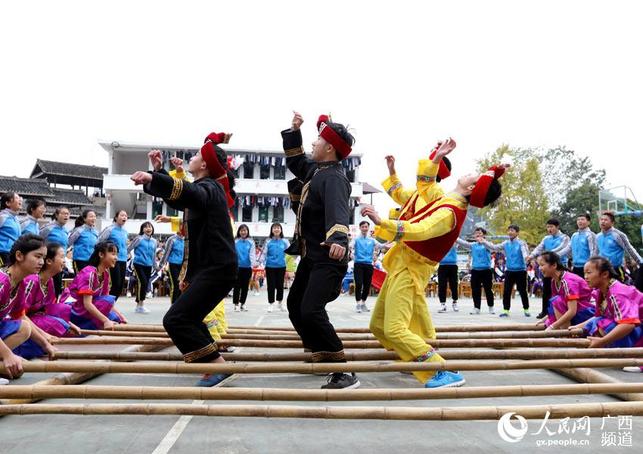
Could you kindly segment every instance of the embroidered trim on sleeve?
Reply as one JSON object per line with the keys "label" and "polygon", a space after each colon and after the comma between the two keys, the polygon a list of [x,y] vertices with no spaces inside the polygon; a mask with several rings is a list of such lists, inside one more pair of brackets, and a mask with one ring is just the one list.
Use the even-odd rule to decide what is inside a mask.
{"label": "embroidered trim on sleeve", "polygon": [[387,191],[387,192],[390,196],[396,190],[402,187],[402,184],[399,182],[390,187]]}
{"label": "embroidered trim on sleeve", "polygon": [[393,240],[394,242],[400,241],[404,234],[404,223],[401,221],[397,221],[396,226],[396,234]]}
{"label": "embroidered trim on sleeve", "polygon": [[302,147],[298,147],[290,149],[284,151],[286,157],[292,157],[304,154],[304,151]]}
{"label": "embroidered trim on sleeve", "polygon": [[333,234],[338,232],[341,233],[348,235],[349,231],[349,227],[340,224],[336,224],[327,231],[326,235],[326,239],[329,239]]}
{"label": "embroidered trim on sleeve", "polygon": [[168,200],[177,200],[180,196],[183,190],[183,179],[173,178],[173,186],[171,194]]}
{"label": "embroidered trim on sleeve", "polygon": [[434,176],[421,175],[417,175],[417,181],[420,182],[431,182],[436,181],[436,177]]}

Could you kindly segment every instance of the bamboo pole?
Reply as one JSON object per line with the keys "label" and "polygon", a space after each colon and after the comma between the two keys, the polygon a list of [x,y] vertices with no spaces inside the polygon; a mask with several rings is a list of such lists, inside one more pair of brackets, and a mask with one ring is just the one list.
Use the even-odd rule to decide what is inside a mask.
{"label": "bamboo pole", "polygon": [[[556,369],[555,372],[582,383],[607,384],[621,384],[622,382],[612,377],[601,372],[590,369],[583,368],[573,369],[566,369]],[[643,401],[643,394],[641,393],[636,394],[620,393],[609,393],[622,400],[631,401]]]}
{"label": "bamboo pole", "polygon": [[[437,325],[435,329],[439,332],[462,332],[485,331],[520,331],[545,330],[544,325],[537,325],[533,323],[509,323],[505,324],[485,325],[482,324],[474,325]],[[295,332],[294,328],[290,326],[286,327],[266,327],[244,326],[230,326],[227,332],[233,332],[236,330],[253,330]],[[347,328],[336,328],[336,333],[370,333],[369,328],[363,327],[351,327]]]}
{"label": "bamboo pole", "polygon": [[156,332],[165,333],[166,331],[163,325],[158,324],[132,324],[129,323],[125,324],[114,324],[114,331],[131,331],[152,332]]}
{"label": "bamboo pole", "polygon": [[0,398],[43,399],[130,399],[153,400],[236,400],[259,401],[382,401],[485,398],[603,394],[643,392],[643,383],[609,383],[605,384],[534,385],[470,387],[433,389],[420,388],[404,389],[363,389],[339,390],[305,389],[253,388],[217,388],[158,386],[151,387],[139,386],[121,386],[51,385],[47,386],[23,385],[0,387]]}
{"label": "bamboo pole", "polygon": [[[584,339],[553,338],[537,339],[503,339],[447,339],[427,340],[425,341],[434,347],[482,348],[480,347],[497,348],[522,347],[589,347],[590,340]],[[72,338],[59,338],[54,344],[80,345],[99,344],[97,345],[121,344],[160,345],[164,346],[173,345],[169,338],[126,337],[104,337]],[[303,348],[303,344],[298,340],[258,340],[236,339],[226,339],[218,342],[221,345],[229,346],[267,348]],[[343,341],[344,348],[364,349],[371,348],[383,348],[378,341]]]}
{"label": "bamboo pole", "polygon": [[[617,348],[611,349],[597,348],[595,349],[555,349],[549,350],[535,349],[513,350],[440,350],[440,355],[446,359],[546,359],[601,358],[643,358],[643,348]],[[55,359],[71,360],[88,359],[105,359],[123,361],[137,361],[141,360],[154,361],[183,361],[183,355],[176,352],[137,353],[107,352],[97,352],[57,351]],[[223,353],[224,358],[228,361],[247,361],[268,362],[291,361],[310,361],[313,354],[304,352],[291,353],[245,352],[243,353]],[[396,352],[381,351],[345,351],[346,361],[400,360]]]}
{"label": "bamboo pole", "polygon": [[416,407],[374,407],[342,406],[334,407],[247,405],[164,404],[37,404],[0,406],[0,414],[6,415],[63,414],[92,415],[183,415],[233,417],[300,418],[343,419],[425,420],[496,420],[505,413],[514,412],[527,419],[542,419],[548,412],[551,419],[571,417],[599,417],[619,415],[643,416],[643,402],[610,402],[603,403],[569,404],[521,406],[441,407],[420,408]]}
{"label": "bamboo pole", "polygon": [[[130,363],[114,362],[40,361],[24,362],[23,367],[26,372],[84,372],[107,373],[169,373],[186,374],[223,373],[230,374],[300,373],[307,374],[341,372],[386,372],[444,370],[508,370],[573,368],[580,367],[621,368],[627,366],[643,366],[643,359],[628,359],[600,358],[598,359],[570,359],[514,361],[489,361],[453,360],[441,362],[410,362],[376,363],[357,362],[343,363],[194,363],[164,362]],[[4,371],[3,363],[0,372]]]}

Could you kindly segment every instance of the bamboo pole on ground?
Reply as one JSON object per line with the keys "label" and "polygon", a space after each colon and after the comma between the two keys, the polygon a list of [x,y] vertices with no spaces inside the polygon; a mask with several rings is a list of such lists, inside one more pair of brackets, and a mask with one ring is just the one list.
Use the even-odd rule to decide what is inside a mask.
{"label": "bamboo pole on ground", "polygon": [[[622,382],[610,376],[596,370],[584,368],[570,369],[566,369],[556,369],[555,372],[566,377],[577,381],[581,383],[610,384],[621,384]],[[627,393],[609,393],[622,400],[631,401],[643,401],[643,394],[639,393],[635,394]]]}
{"label": "bamboo pole on ground", "polygon": [[[535,339],[503,339],[447,339],[427,340],[426,342],[435,347],[483,348],[538,347],[576,347],[581,348],[589,346],[590,341],[586,339],[555,338]],[[72,338],[61,338],[54,342],[58,345],[123,344],[157,345],[164,346],[174,345],[169,338],[134,337],[104,337]],[[304,348],[300,340],[257,340],[235,339],[226,339],[218,342],[220,345],[241,347],[274,348]],[[345,349],[355,348],[353,349],[383,348],[378,341],[344,341],[343,345]]]}
{"label": "bamboo pole on ground", "polygon": [[218,388],[159,386],[102,386],[74,385],[60,386],[24,385],[0,387],[0,398],[43,399],[130,399],[153,400],[235,400],[258,401],[380,401],[487,398],[605,394],[643,392],[643,383],[610,383],[604,384],[533,385],[470,387],[434,389],[419,388],[403,389],[360,389],[340,390],[306,389],[250,388]]}
{"label": "bamboo pole on ground", "polygon": [[[25,362],[23,366],[25,372],[84,372],[107,373],[166,373],[187,374],[222,373],[231,374],[300,373],[307,374],[341,372],[390,372],[440,370],[510,370],[575,368],[580,367],[621,368],[627,366],[643,366],[643,359],[628,359],[600,358],[598,359],[566,359],[546,360],[490,361],[452,360],[441,362],[404,362],[382,363],[353,362],[347,363],[201,363],[157,362],[139,363],[60,361],[39,361]],[[4,371],[3,363],[0,367],[0,374]]]}
{"label": "bamboo pole on ground", "polygon": [[[560,349],[544,350],[540,349],[508,350],[440,350],[440,355],[446,359],[522,359],[526,360],[535,359],[609,358],[643,358],[643,348],[619,348],[611,349],[597,348],[595,349]],[[106,359],[118,361],[183,361],[183,355],[177,352],[137,353],[57,351],[55,359],[69,360],[90,359]],[[310,361],[313,354],[304,352],[298,353],[290,353],[244,352],[242,353],[223,353],[224,358],[228,361],[255,361],[259,362]],[[400,360],[396,352],[381,351],[345,351],[346,361]]]}
{"label": "bamboo pole on ground", "polygon": [[0,414],[6,415],[63,414],[90,415],[182,415],[232,417],[299,418],[343,419],[425,420],[497,420],[505,413],[514,412],[527,419],[542,419],[548,412],[550,418],[555,419],[571,417],[599,417],[620,415],[643,416],[643,402],[610,402],[601,403],[513,406],[445,407],[365,407],[349,406],[333,407],[246,405],[165,404],[37,404],[0,406]]}
{"label": "bamboo pole on ground", "polygon": [[[537,325],[534,323],[508,323],[506,324],[498,324],[486,325],[482,324],[462,325],[436,325],[437,332],[462,332],[485,331],[520,331],[545,330],[544,325]],[[245,326],[230,326],[227,332],[233,332],[237,330],[268,331],[275,331],[294,332],[294,327],[267,327]],[[336,333],[370,333],[369,328],[363,327],[351,327],[347,328],[336,328]]]}

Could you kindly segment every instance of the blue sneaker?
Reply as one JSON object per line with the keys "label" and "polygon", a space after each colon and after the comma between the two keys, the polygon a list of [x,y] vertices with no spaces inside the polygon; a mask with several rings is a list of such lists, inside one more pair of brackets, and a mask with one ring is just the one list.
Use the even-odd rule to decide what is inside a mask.
{"label": "blue sneaker", "polygon": [[500,313],[499,317],[509,317],[509,312],[508,310],[504,310]]}
{"label": "blue sneaker", "polygon": [[212,387],[220,383],[227,378],[231,376],[231,374],[207,374],[197,382],[196,386],[201,387]]}
{"label": "blue sneaker", "polygon": [[432,388],[459,387],[465,384],[466,382],[462,375],[456,372],[446,371],[442,371],[440,370],[429,380],[425,384],[425,388]]}

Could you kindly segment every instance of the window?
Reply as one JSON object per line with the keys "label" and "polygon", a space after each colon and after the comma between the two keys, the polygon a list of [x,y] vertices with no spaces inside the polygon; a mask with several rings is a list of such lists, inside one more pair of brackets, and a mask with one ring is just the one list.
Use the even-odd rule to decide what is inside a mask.
{"label": "window", "polygon": [[268,164],[261,164],[260,167],[260,179],[270,179],[270,165]]}
{"label": "window", "polygon": [[243,165],[244,171],[244,178],[247,179],[253,179],[254,177],[254,168],[255,166],[253,162],[246,161]]}
{"label": "window", "polygon": [[284,221],[284,207],[282,206],[274,206],[273,211],[273,218],[272,222],[276,222],[283,223]]}
{"label": "window", "polygon": [[355,171],[354,169],[352,170],[346,170],[346,175],[349,181],[349,182],[354,183],[355,181]]}
{"label": "window", "polygon": [[252,222],[252,218],[253,208],[252,206],[244,206],[242,210],[242,221],[245,222]]}
{"label": "window", "polygon": [[259,222],[268,222],[269,211],[269,207],[267,206],[262,206],[260,207],[259,208],[259,216],[258,218]]}
{"label": "window", "polygon": [[166,208],[166,215],[168,216],[175,217],[179,215],[177,210],[168,206]]}
{"label": "window", "polygon": [[157,218],[155,217],[162,214],[163,202],[161,199],[154,198],[152,204],[152,219]]}
{"label": "window", "polygon": [[284,165],[278,165],[274,167],[274,179],[279,180],[285,180],[286,172],[286,166]]}

